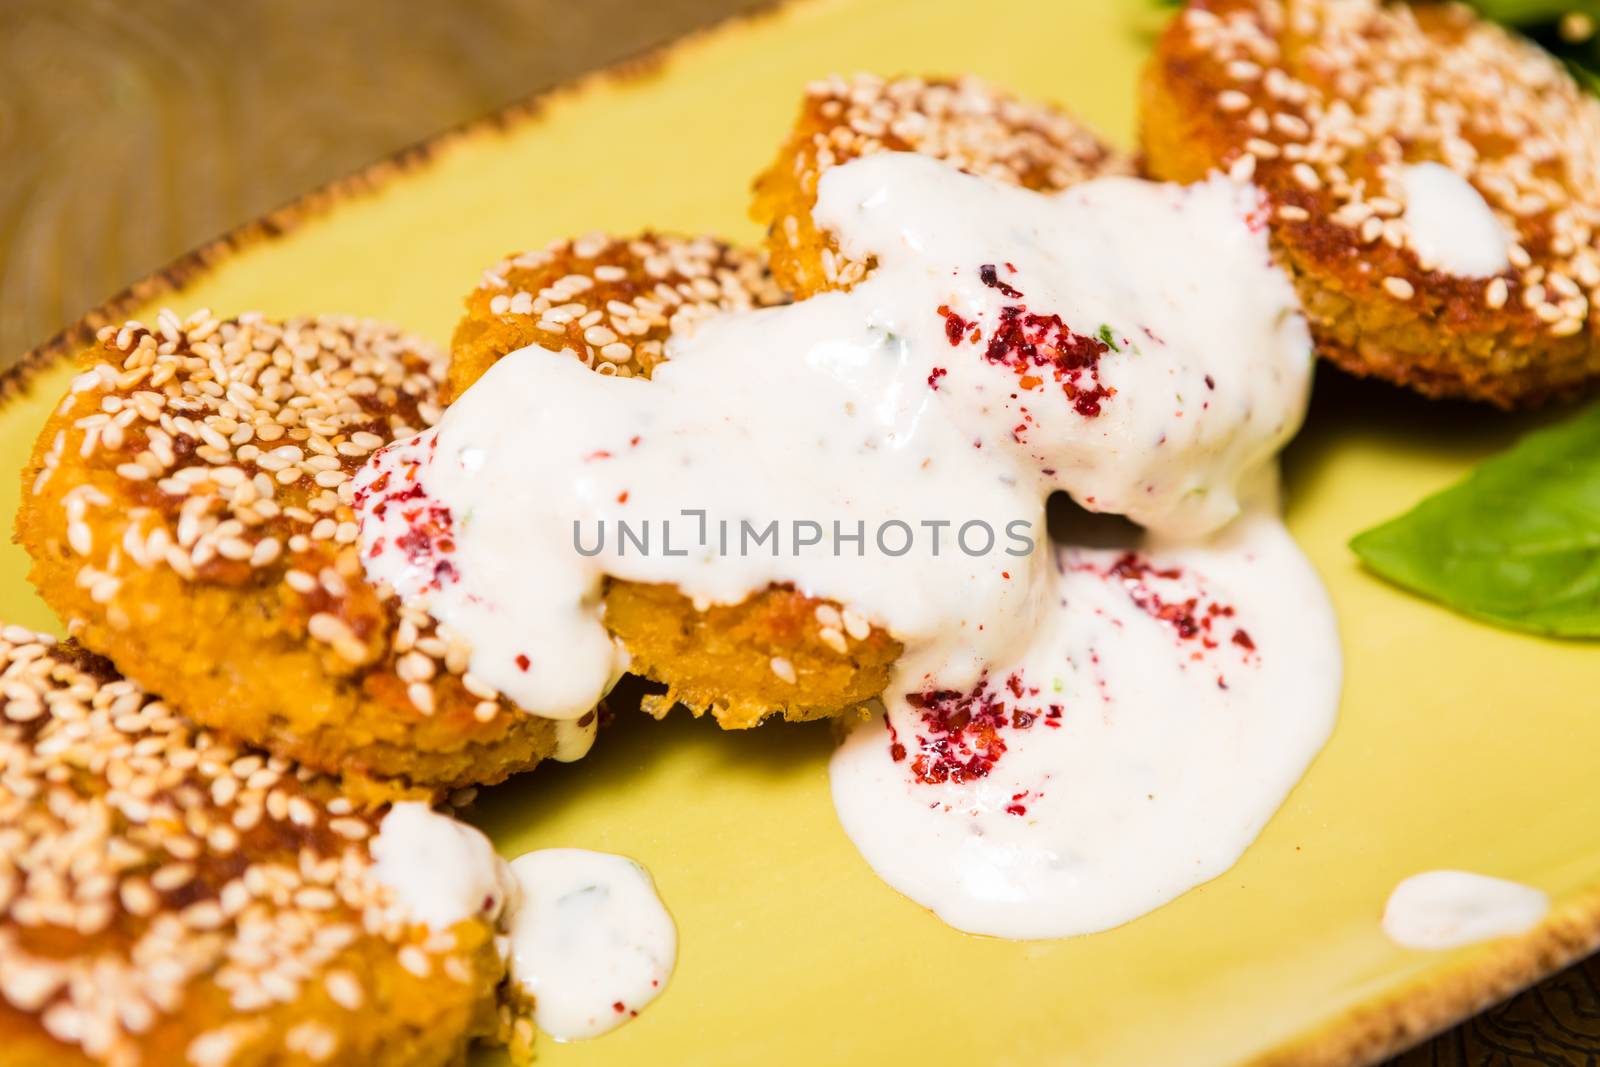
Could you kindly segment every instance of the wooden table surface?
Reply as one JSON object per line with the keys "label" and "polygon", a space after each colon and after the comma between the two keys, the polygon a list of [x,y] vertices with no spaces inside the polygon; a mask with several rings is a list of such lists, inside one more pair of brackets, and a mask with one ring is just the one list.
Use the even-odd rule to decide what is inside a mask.
{"label": "wooden table surface", "polygon": [[[395,0],[389,3],[329,3],[324,0],[140,0],[0,0],[0,368],[120,288],[224,230],[445,127],[470,119],[580,72],[664,43],[687,29],[760,4],[760,0],[478,0],[471,4]],[[1395,1067],[1600,1065],[1600,956],[1393,1061]]]}

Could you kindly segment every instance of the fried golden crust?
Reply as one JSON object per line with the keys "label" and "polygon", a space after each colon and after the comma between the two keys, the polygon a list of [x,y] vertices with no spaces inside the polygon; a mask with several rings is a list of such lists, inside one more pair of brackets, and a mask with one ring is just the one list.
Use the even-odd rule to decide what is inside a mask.
{"label": "fried golden crust", "polygon": [[825,170],[859,157],[885,151],[915,152],[952,163],[966,171],[1038,191],[1054,191],[1100,175],[1129,172],[1131,166],[1072,118],[1051,106],[1023,102],[972,77],[953,79],[899,78],[887,81],[864,73],[848,80],[837,76],[808,86],[797,124],[771,166],[755,182],[752,218],[768,228],[767,248],[776,280],[797,299],[828,289],[848,287],[870,270],[871,262],[853,262],[839,252],[835,237],[820,230],[812,219],[819,179]]}
{"label": "fried golden crust", "polygon": [[34,560],[30,579],[77,637],[202,723],[316,768],[374,780],[380,789],[439,788],[497,781],[554,751],[555,726],[516,709],[464,675],[468,649],[443,637],[423,613],[408,609],[364,580],[347,482],[373,449],[433,422],[444,357],[387,327],[348,319],[215,321],[202,314],[183,324],[165,313],[157,329],[110,327],[81,359],[84,371],[42,431],[24,478],[17,536]]}
{"label": "fried golden crust", "polygon": [[195,727],[95,657],[15,627],[0,627],[0,766],[6,768],[0,803],[0,1053],[8,1067],[88,1063],[135,1067],[329,1064],[440,1065],[458,1062],[472,1038],[496,1032],[494,991],[503,974],[489,922],[473,918],[443,933],[410,924],[371,876],[369,845],[379,812],[342,793],[337,783]]}
{"label": "fried golden crust", "polygon": [[[697,611],[691,601],[672,586],[612,581],[605,596],[607,626],[625,640],[635,672],[669,685],[666,695],[645,697],[643,708],[659,717],[679,702],[693,709],[709,709],[725,728],[752,726],[776,708],[791,721],[829,717],[882,695],[902,646],[878,628],[866,630],[860,639],[851,638],[840,623],[825,621],[838,606],[783,587],[772,587],[737,604]],[[830,628],[837,636],[828,640],[821,635]]]}
{"label": "fried golden crust", "polygon": [[[1432,396],[1472,398],[1511,408],[1571,393],[1600,373],[1592,306],[1600,279],[1594,236],[1600,217],[1600,105],[1581,91],[1550,57],[1456,5],[1279,3],[1275,0],[1213,0],[1194,4],[1168,26],[1141,81],[1141,137],[1148,169],[1157,177],[1188,182],[1220,168],[1261,187],[1275,252],[1294,279],[1322,355],[1350,372],[1378,377]],[[1411,246],[1395,172],[1401,163],[1441,161],[1474,184],[1515,239],[1510,269],[1495,277],[1465,278],[1434,269]]]}
{"label": "fried golden crust", "polygon": [[[492,268],[467,300],[467,313],[453,336],[450,383],[458,396],[505,353],[533,344],[580,359],[603,373],[648,376],[665,358],[664,343],[708,314],[779,304],[783,299],[758,256],[709,239],[646,235],[631,239],[585,238],[514,257]],[[667,696],[646,703],[658,715],[680,702],[699,714],[710,711],[724,728],[751,727],[773,712],[798,720],[837,714],[879,694],[901,646],[882,632],[860,624],[847,628],[839,605],[775,586],[736,605],[699,610],[673,588],[612,580],[604,591],[605,625],[628,647],[634,672],[669,686]]]}

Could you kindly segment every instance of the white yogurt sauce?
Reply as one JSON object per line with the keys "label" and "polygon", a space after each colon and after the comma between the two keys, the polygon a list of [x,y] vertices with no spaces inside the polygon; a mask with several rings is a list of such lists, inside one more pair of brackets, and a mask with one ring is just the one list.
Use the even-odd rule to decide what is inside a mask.
{"label": "white yogurt sauce", "polygon": [[1409,230],[1411,245],[1425,265],[1461,277],[1488,277],[1508,270],[1510,238],[1484,198],[1467,180],[1448,167],[1433,161],[1403,166],[1400,181],[1405,199],[1404,219]]}
{"label": "white yogurt sauce", "polygon": [[[1029,646],[994,669],[984,700],[886,701],[889,726],[878,716],[852,729],[831,763],[833,797],[845,830],[881,878],[959,930],[1012,938],[1058,937],[1101,930],[1133,919],[1229,868],[1254,838],[1323,744],[1334,722],[1341,674],[1334,614],[1319,581],[1265,500],[1206,542],[1183,546],[1153,541],[1127,549],[1061,548],[1054,592],[1058,605]],[[971,720],[961,731],[947,726],[965,708]]]}
{"label": "white yogurt sauce", "polygon": [[1434,870],[1412,876],[1399,883],[1388,899],[1381,924],[1386,936],[1403,947],[1427,950],[1446,950],[1498,937],[1523,933],[1537,924],[1548,911],[1549,899],[1543,891],[1514,882],[1458,870]]}
{"label": "white yogurt sauce", "polygon": [[[653,380],[605,378],[538,348],[508,354],[447,411],[437,428],[383,451],[356,479],[367,568],[472,642],[472,672],[535,713],[569,719],[587,712],[627,665],[599,618],[602,576],[671,583],[701,602],[735,603],[770,583],[785,583],[850,606],[907,645],[897,674],[909,690],[929,676],[963,687],[1031,635],[1047,599],[1043,504],[1051,489],[1173,534],[1204,534],[1235,516],[1239,482],[1272,456],[1299,424],[1309,386],[1311,343],[1288,280],[1270,264],[1254,191],[1218,181],[1190,188],[1107,178],[1050,197],[975,178],[916,155],[886,154],[854,162],[824,176],[816,215],[853,251],[875,251],[880,268],[851,292],[713,320],[673,346]],[[871,551],[809,549],[719,554],[719,524],[794,519],[864,527]],[[452,531],[449,555],[397,549],[418,508],[382,504],[416,481]],[[980,557],[956,549],[951,525],[937,551],[923,521],[988,521],[999,547]],[[615,536],[617,520],[676,520],[673,550],[632,551]],[[1019,366],[1029,342],[1090,352],[1087,367]],[[920,533],[908,554],[890,559],[870,544],[875,531],[896,520]],[[598,556],[575,551],[575,521],[590,545],[602,520],[612,534]],[[709,544],[697,544],[685,509],[705,510]],[[1028,523],[1033,549],[1005,537],[1014,522]]]}
{"label": "white yogurt sauce", "polygon": [[494,922],[513,900],[515,888],[506,865],[495,852],[488,838],[475,828],[439,812],[422,802],[398,802],[385,814],[370,845],[374,878],[388,889],[404,910],[416,921],[435,929],[446,929],[476,916]]}
{"label": "white yogurt sauce", "polygon": [[[430,431],[381,451],[356,480],[366,567],[472,643],[472,672],[538,715],[577,720],[627,667],[599,614],[603,577],[671,583],[701,603],[735,603],[775,582],[842,603],[904,644],[885,695],[886,716],[856,729],[833,762],[833,796],[851,838],[884,879],[960,928],[1012,937],[1055,937],[1122,923],[1227,868],[1265,823],[1328,734],[1339,689],[1338,639],[1320,583],[1274,516],[1271,459],[1300,423],[1309,390],[1312,346],[1291,285],[1269,258],[1259,193],[1218,179],[1191,188],[1106,178],[1049,197],[972,177],[922,157],[885,153],[828,171],[815,213],[853,256],[876,255],[878,269],[852,291],[712,320],[672,344],[653,380],[605,378],[539,348],[503,357]],[[1091,510],[1127,515],[1151,532],[1133,555],[1052,546],[1043,531],[1044,501],[1061,489]],[[867,531],[863,550],[845,542],[720,551],[722,527],[799,519]],[[985,520],[1000,539],[993,550],[970,555],[951,544],[966,520]],[[898,521],[916,534],[904,555],[873,545],[874,532]],[[617,538],[617,521],[657,523],[650,552]],[[947,520],[942,545],[927,534],[929,520]]]}
{"label": "white yogurt sauce", "polygon": [[578,849],[547,849],[527,853],[507,864],[482,832],[421,802],[398,802],[385,814],[371,843],[372,875],[411,920],[440,931],[472,918],[481,918],[505,933],[502,942],[512,980],[535,1001],[536,1026],[559,1041],[595,1036],[626,1022],[663,991],[676,961],[676,930],[645,869],[625,857]]}
{"label": "white yogurt sauce", "polygon": [[663,990],[676,962],[676,930],[645,869],[625,857],[579,849],[546,849],[525,854],[512,862],[511,870],[520,888],[520,901],[510,924],[510,966],[513,981],[535,999],[535,1020],[540,1030],[561,1041],[597,1036],[631,1019]]}

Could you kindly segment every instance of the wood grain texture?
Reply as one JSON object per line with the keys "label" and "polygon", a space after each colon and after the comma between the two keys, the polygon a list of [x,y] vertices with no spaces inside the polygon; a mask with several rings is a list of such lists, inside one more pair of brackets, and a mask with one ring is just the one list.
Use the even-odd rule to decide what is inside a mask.
{"label": "wood grain texture", "polygon": [[[330,4],[307,0],[251,0],[225,4],[172,0],[127,5],[103,0],[3,0],[0,4],[0,353],[0,369],[115,291],[231,227],[259,216],[288,199],[443,129],[493,110],[572,75],[641,51],[727,14],[760,6],[760,0],[585,0],[479,0],[473,4],[392,3]],[[1394,1067],[1600,1065],[1600,963],[1597,957],[1398,1058]]]}
{"label": "wood grain texture", "polygon": [[1600,957],[1591,957],[1588,961],[1562,972],[1507,1002],[1468,1021],[1390,1062],[1390,1067],[1560,1067],[1600,1065]]}
{"label": "wood grain texture", "polygon": [[106,0],[4,0],[0,12],[0,368],[132,280],[144,276],[186,251],[290,198],[453,125],[472,119],[582,71],[619,61],[728,14],[761,6],[759,0],[583,0],[477,0],[473,3],[320,3],[315,0],[244,0],[222,4],[183,0],[128,4]]}

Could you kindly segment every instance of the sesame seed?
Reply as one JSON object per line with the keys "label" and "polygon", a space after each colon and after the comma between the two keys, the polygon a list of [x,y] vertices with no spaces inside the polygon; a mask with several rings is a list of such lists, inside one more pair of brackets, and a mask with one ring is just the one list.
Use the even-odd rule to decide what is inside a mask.
{"label": "sesame seed", "polygon": [[1505,278],[1498,277],[1491,280],[1485,289],[1484,297],[1485,305],[1492,309],[1498,309],[1504,307],[1508,299],[1509,292]]}
{"label": "sesame seed", "polygon": [[1394,276],[1389,276],[1383,279],[1382,285],[1386,292],[1397,299],[1406,300],[1411,298],[1415,292],[1414,288],[1408,280]]}
{"label": "sesame seed", "polygon": [[359,981],[350,971],[334,970],[324,975],[324,985],[331,999],[346,1010],[353,1011],[359,1010],[365,1002],[365,996]]}
{"label": "sesame seed", "polygon": [[406,945],[399,951],[398,960],[403,968],[417,977],[425,979],[432,974],[432,966],[426,953],[416,945]]}
{"label": "sesame seed", "polygon": [[841,620],[849,636],[858,641],[866,639],[870,633],[870,625],[863,616],[849,609],[844,609],[841,614]]}
{"label": "sesame seed", "polygon": [[792,685],[797,682],[797,674],[791,661],[785,657],[777,656],[770,659],[770,667],[773,674],[785,682]]}

